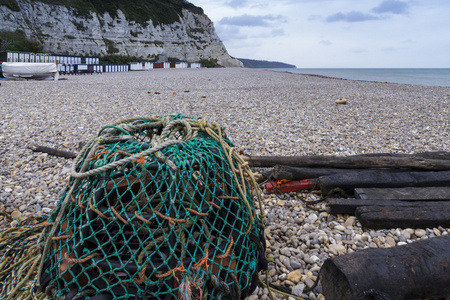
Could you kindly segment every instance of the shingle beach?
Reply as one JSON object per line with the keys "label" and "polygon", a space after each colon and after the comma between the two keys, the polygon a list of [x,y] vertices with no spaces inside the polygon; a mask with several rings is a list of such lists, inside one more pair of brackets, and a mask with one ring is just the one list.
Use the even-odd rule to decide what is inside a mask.
{"label": "shingle beach", "polygon": [[[142,116],[157,116],[181,113],[186,116],[206,119],[220,124],[237,149],[248,155],[349,155],[369,153],[418,153],[428,151],[450,151],[450,88],[357,81],[261,70],[232,68],[228,69],[164,69],[138,72],[108,73],[100,75],[64,76],[58,81],[0,81],[0,210],[12,215],[14,222],[0,213],[0,228],[6,228],[29,216],[48,213],[54,209],[69,176],[72,160],[32,151],[26,146],[35,144],[73,152],[79,152],[79,145],[95,136],[102,127],[129,117]],[[417,229],[397,228],[375,231],[362,229],[355,217],[344,215],[335,216],[308,209],[302,201],[318,199],[318,195],[292,194],[263,195],[268,251],[268,257],[275,259],[268,268],[271,282],[292,288],[295,295],[324,300],[320,286],[308,294],[301,293],[314,282],[322,264],[327,258],[366,248],[392,247],[431,237],[450,233],[450,229],[441,227]],[[268,299],[268,289],[258,288],[249,299]],[[339,105],[334,102],[342,97],[348,100],[347,105]],[[278,295],[282,300],[288,297]]]}

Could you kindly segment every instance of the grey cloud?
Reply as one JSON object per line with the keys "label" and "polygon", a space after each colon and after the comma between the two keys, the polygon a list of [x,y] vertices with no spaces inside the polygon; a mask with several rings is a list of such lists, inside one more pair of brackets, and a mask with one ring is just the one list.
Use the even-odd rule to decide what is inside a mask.
{"label": "grey cloud", "polygon": [[353,12],[344,13],[340,12],[332,15],[326,18],[327,23],[328,22],[336,22],[340,21],[347,22],[361,22],[375,20],[379,20],[379,17],[370,14],[366,14],[361,12],[355,11],[351,11]]}
{"label": "grey cloud", "polygon": [[332,42],[327,40],[323,40],[319,42],[319,43],[323,45],[328,46],[332,44]]}
{"label": "grey cloud", "polygon": [[271,27],[273,22],[285,22],[284,18],[281,16],[268,15],[260,16],[256,16],[246,14],[234,17],[225,17],[218,22],[222,25],[244,26],[251,27]]}
{"label": "grey cloud", "polygon": [[382,2],[377,6],[372,9],[373,12],[380,14],[384,13],[401,14],[408,14],[409,10],[409,5],[407,2],[395,0],[386,0]]}
{"label": "grey cloud", "polygon": [[243,7],[247,5],[247,0],[230,0],[232,1],[227,1],[225,4],[231,7],[236,8]]}
{"label": "grey cloud", "polygon": [[285,35],[285,33],[284,29],[274,29],[276,30],[272,30],[271,35],[272,36],[281,36]]}
{"label": "grey cloud", "polygon": [[368,53],[370,52],[366,49],[353,49],[352,52],[353,53],[357,54],[362,53]]}
{"label": "grey cloud", "polygon": [[310,15],[307,20],[309,21],[313,21],[318,20],[322,18],[320,15]]}

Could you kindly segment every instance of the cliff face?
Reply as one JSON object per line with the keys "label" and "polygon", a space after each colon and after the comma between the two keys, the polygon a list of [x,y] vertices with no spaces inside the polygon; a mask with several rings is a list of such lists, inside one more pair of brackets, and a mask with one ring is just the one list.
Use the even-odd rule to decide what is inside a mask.
{"label": "cliff face", "polygon": [[13,31],[20,30],[24,31],[28,38],[36,39],[42,43],[46,52],[85,55],[125,55],[141,57],[145,59],[168,57],[178,58],[183,61],[194,62],[204,59],[215,59],[226,67],[243,67],[242,63],[228,54],[223,44],[215,32],[213,24],[205,14],[197,14],[183,8],[179,21],[171,24],[155,24],[150,20],[143,25],[127,19],[122,11],[117,10],[117,16],[113,19],[107,11],[101,15],[92,11],[88,16],[79,16],[74,9],[59,5],[54,5],[26,0],[17,0],[20,11],[12,10],[5,6],[0,6],[0,31]]}

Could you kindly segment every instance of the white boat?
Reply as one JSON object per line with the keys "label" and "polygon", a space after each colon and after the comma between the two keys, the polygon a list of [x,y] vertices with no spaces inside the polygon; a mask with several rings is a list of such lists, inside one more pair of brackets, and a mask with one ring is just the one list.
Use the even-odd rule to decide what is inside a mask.
{"label": "white boat", "polygon": [[39,79],[43,80],[48,79],[58,80],[59,74],[56,63],[35,63],[13,62],[2,62],[3,76],[6,77],[18,77],[34,79]]}

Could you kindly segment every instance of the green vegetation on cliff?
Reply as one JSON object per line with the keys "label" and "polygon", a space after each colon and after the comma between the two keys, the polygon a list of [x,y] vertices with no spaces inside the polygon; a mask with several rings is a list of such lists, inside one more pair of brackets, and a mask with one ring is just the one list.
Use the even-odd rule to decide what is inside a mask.
{"label": "green vegetation on cliff", "polygon": [[0,6],[2,5],[7,7],[13,11],[20,11],[20,7],[18,5],[16,0],[0,0]]}
{"label": "green vegetation on cliff", "polygon": [[36,52],[43,52],[43,47],[40,42],[32,39],[28,39],[23,31],[17,30],[13,32],[0,31],[0,51],[6,51],[4,50],[13,51]]}
{"label": "green vegetation on cliff", "polygon": [[[196,6],[184,0],[112,0],[108,1],[100,0],[40,0],[38,1],[50,4],[62,5],[74,8],[76,12],[79,16],[89,17],[91,11],[100,14],[107,12],[114,18],[117,17],[117,10],[119,9],[124,13],[128,20],[132,20],[138,23],[143,24],[152,19],[154,25],[161,24],[170,24],[179,21],[183,8],[195,13],[202,14],[203,12],[202,8]],[[15,2],[14,0],[0,0],[0,1]]]}

